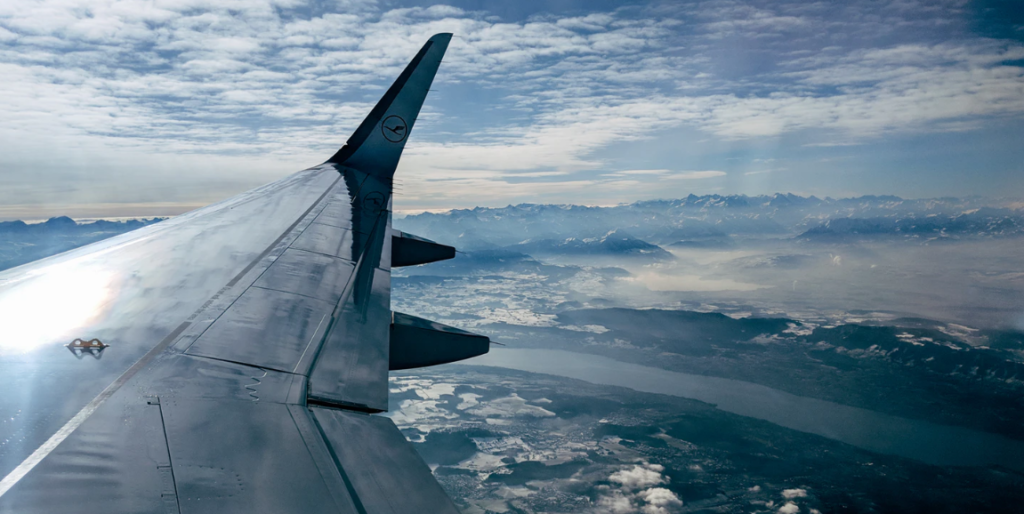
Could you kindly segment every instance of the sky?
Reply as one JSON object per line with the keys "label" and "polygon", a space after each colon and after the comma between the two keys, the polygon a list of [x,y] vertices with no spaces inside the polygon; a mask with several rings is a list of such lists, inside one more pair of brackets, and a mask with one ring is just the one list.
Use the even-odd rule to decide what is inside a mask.
{"label": "sky", "polygon": [[326,160],[345,140],[427,38],[441,31],[455,35],[399,166],[394,207],[400,213],[537,202],[605,205],[694,194],[768,194],[779,192],[838,197],[889,193],[910,198],[977,195],[998,198],[1024,198],[1024,8],[1014,1],[657,1],[632,3],[595,0],[508,1],[237,0],[5,0],[0,3],[0,219],[173,215],[222,199]]}

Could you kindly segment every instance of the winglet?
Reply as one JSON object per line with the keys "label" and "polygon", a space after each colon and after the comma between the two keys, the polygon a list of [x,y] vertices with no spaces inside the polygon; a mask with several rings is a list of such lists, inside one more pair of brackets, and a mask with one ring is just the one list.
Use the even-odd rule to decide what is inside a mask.
{"label": "winglet", "polygon": [[328,162],[342,165],[387,179],[392,178],[409,135],[452,36],[449,32],[432,36],[416,55],[344,145]]}

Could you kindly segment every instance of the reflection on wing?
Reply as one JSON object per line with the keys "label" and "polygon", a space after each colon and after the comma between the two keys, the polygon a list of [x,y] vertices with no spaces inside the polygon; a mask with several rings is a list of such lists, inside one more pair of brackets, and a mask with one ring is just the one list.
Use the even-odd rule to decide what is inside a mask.
{"label": "reflection on wing", "polygon": [[[487,352],[486,338],[390,311],[390,266],[420,264],[454,256],[454,249],[391,229],[392,176],[451,36],[432,36],[344,146],[328,162],[240,196],[151,227],[0,274],[0,305],[16,305],[62,292],[79,298],[57,312],[36,306],[21,324],[25,346],[5,346],[0,375],[8,377],[0,412],[13,414],[0,428],[0,460],[0,512],[213,512],[458,512],[423,462],[388,418],[370,415],[387,409],[387,370],[458,360]],[[77,359],[66,350],[102,352],[103,359]],[[53,289],[60,272],[75,278]]]}

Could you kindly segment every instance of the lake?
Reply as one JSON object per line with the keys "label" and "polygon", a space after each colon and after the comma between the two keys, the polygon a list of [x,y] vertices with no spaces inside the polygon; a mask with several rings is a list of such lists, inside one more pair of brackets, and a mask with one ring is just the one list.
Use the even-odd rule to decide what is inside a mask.
{"label": "lake", "polygon": [[492,348],[489,354],[469,360],[464,364],[491,366],[572,378],[596,384],[626,387],[637,391],[689,398],[713,404],[723,411],[764,420],[787,428],[819,435],[871,451],[910,458],[936,465],[982,466],[996,464],[1024,472],[1024,443],[992,433],[904,418],[812,398],[795,395],[761,385],[736,380],[690,374],[617,361],[606,357],[558,350]]}

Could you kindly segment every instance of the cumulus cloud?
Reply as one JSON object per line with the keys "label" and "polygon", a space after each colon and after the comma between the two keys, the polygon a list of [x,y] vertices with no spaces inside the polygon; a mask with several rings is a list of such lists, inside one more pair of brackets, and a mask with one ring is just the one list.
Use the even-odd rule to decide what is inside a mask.
{"label": "cumulus cloud", "polygon": [[637,496],[647,503],[643,507],[642,512],[645,514],[668,514],[671,508],[682,507],[683,503],[676,494],[665,488],[651,488],[641,492]]}
{"label": "cumulus cloud", "polygon": [[664,483],[665,480],[660,473],[665,470],[663,466],[655,464],[643,464],[641,465],[635,465],[631,468],[618,471],[612,474],[609,478],[610,481],[620,484],[623,488],[634,489],[646,488]]}
{"label": "cumulus cloud", "polygon": [[787,502],[776,511],[780,514],[796,514],[800,512],[800,508],[793,502]]}
{"label": "cumulus cloud", "polygon": [[642,512],[644,514],[667,514],[678,511],[683,505],[683,501],[672,491],[664,487],[656,487],[669,482],[668,478],[663,476],[664,466],[645,462],[618,470],[609,476],[609,481],[617,485],[618,489],[610,489],[597,499],[595,512],[602,514],[610,514]]}
{"label": "cumulus cloud", "polygon": [[610,494],[602,496],[597,500],[597,506],[596,513],[601,514],[627,514],[636,512],[636,506],[632,498],[620,491],[614,491]]}
{"label": "cumulus cloud", "polygon": [[786,499],[791,499],[807,497],[807,493],[806,489],[798,488],[791,489],[786,489],[782,491],[782,496]]}

